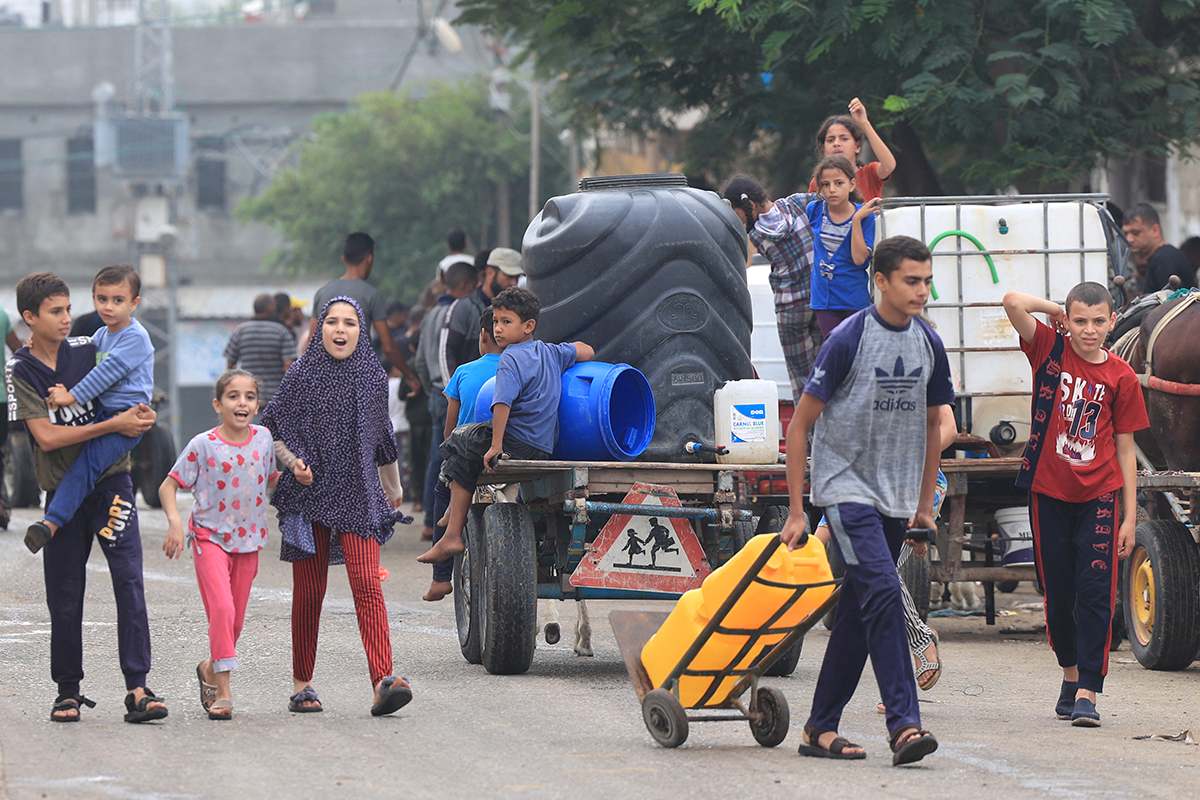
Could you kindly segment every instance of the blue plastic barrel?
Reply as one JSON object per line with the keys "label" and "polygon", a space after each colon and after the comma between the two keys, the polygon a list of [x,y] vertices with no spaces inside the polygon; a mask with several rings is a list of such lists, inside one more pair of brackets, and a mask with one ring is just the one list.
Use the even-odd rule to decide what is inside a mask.
{"label": "blue plastic barrel", "polygon": [[[552,457],[557,460],[594,461],[628,461],[637,457],[649,446],[654,434],[656,411],[653,393],[649,382],[641,372],[626,364],[610,364],[602,362],[581,362],[564,372],[558,413],[559,435]],[[477,395],[475,422],[492,419],[491,407],[494,387],[494,377],[484,384]]]}
{"label": "blue plastic barrel", "polygon": [[486,381],[481,387],[477,395],[476,403],[474,411],[474,422],[483,422],[493,419],[493,413],[491,408],[493,399],[495,383],[495,377],[493,376]]}

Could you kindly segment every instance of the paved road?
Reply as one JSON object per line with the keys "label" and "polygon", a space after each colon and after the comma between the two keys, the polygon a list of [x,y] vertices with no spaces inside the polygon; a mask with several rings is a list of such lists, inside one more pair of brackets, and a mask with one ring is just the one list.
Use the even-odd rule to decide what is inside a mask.
{"label": "paved road", "polygon": [[[48,631],[39,559],[25,551],[19,539],[33,512],[17,511],[11,531],[0,535],[0,800],[46,798],[240,798],[511,797],[515,798],[848,797],[1106,797],[1188,797],[1200,782],[1200,747],[1157,741],[1133,741],[1135,734],[1200,730],[1200,669],[1154,674],[1133,663],[1127,648],[1114,654],[1099,730],[1073,729],[1050,713],[1059,681],[1035,611],[1024,610],[988,629],[982,619],[938,620],[948,667],[939,685],[921,697],[924,720],[943,742],[940,751],[916,767],[892,769],[869,677],[848,709],[842,731],[869,748],[867,761],[848,763],[801,758],[795,754],[826,632],[811,633],[795,676],[774,681],[791,701],[792,729],[787,741],[775,750],[757,747],[743,723],[694,725],[687,745],[669,752],[656,745],[647,733],[605,616],[611,607],[654,607],[648,603],[593,604],[596,657],[576,658],[566,635],[555,647],[540,643],[532,670],[525,676],[493,677],[460,658],[450,602],[422,603],[429,572],[414,561],[422,548],[413,529],[400,531],[383,553],[391,575],[385,586],[398,669],[413,683],[416,700],[393,718],[369,717],[370,687],[344,570],[331,577],[315,680],[328,711],[294,716],[285,709],[290,687],[290,570],[277,560],[278,540],[264,553],[240,650],[243,667],[233,676],[235,720],[209,722],[199,707],[193,668],[206,654],[206,624],[189,561],[168,562],[160,553],[166,523],[161,513],[141,508],[155,665],[149,684],[169,701],[172,715],[161,724],[134,726],[122,723],[123,682],[117,666],[111,585],[97,547],[90,566],[85,635],[85,693],[100,703],[77,725],[52,724],[47,717],[55,692],[48,675]],[[1027,604],[1034,596],[1020,590],[1005,601]],[[563,605],[564,626],[574,620],[573,607]]]}

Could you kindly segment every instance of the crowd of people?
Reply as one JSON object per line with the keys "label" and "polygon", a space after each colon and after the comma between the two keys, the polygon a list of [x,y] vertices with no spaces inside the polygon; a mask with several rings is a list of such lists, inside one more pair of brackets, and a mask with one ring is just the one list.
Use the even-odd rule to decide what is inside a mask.
{"label": "crowd of people", "polygon": [[[305,328],[301,301],[263,294],[254,300],[254,318],[236,327],[225,350],[227,369],[216,382],[212,404],[219,424],[188,441],[158,491],[169,526],[162,550],[171,559],[191,549],[200,597],[208,619],[209,655],[195,667],[201,700],[209,719],[226,720],[234,716],[230,675],[239,665],[237,646],[273,507],[278,520],[281,559],[292,564],[293,684],[287,707],[294,713],[321,712],[324,706],[313,684],[320,619],[330,565],[345,564],[368,666],[372,715],[392,714],[413,699],[412,686],[395,671],[379,553],[397,525],[414,522],[399,510],[405,495],[400,466],[403,444],[413,454],[423,448],[425,461],[409,460],[410,483],[420,490],[430,550],[419,559],[434,566],[427,601],[439,601],[451,592],[451,559],[462,550],[462,525],[479,473],[492,469],[500,450],[526,458],[548,458],[556,436],[561,373],[593,352],[585,343],[549,345],[532,338],[541,308],[536,295],[516,285],[522,273],[520,254],[504,247],[467,257],[457,229],[447,238],[451,252],[430,284],[430,306],[388,305],[369,282],[375,243],[366,233],[351,233],[343,245],[344,274],[317,290],[311,323]],[[73,723],[93,702],[83,694],[82,614],[87,556],[97,541],[108,562],[117,606],[119,657],[127,688],[125,722],[140,723],[168,717],[167,704],[146,685],[152,659],[142,571],[143,553],[128,454],[157,418],[150,404],[154,351],[146,330],[131,316],[140,303],[140,280],[134,267],[118,264],[99,271],[91,289],[99,330],[73,337],[69,288],[48,271],[27,276],[16,287],[18,311],[32,333],[27,345],[9,340],[16,353],[6,368],[11,417],[24,422],[31,438],[39,487],[48,494],[45,518],[28,526],[24,542],[32,553],[42,553],[51,626],[51,676],[57,687],[50,720]],[[496,384],[487,420],[479,420],[475,400],[483,383],[494,376]],[[186,522],[179,511],[178,490],[190,490],[194,501]],[[397,404],[410,422],[407,443],[394,424]]]}
{"label": "crowd of people", "polygon": [[[169,528],[162,550],[174,559],[190,548],[209,627],[209,655],[195,668],[203,706],[212,720],[233,717],[230,674],[238,665],[237,645],[273,506],[278,519],[282,559],[292,564],[293,684],[287,707],[297,714],[324,710],[314,680],[320,619],[330,565],[345,564],[367,661],[372,715],[391,714],[413,699],[413,687],[394,668],[379,549],[391,539],[405,495],[413,497],[431,547],[418,560],[433,567],[425,601],[440,601],[452,592],[450,560],[463,550],[463,525],[476,482],[501,453],[544,460],[554,448],[562,373],[594,352],[583,342],[549,344],[534,339],[541,302],[521,284],[522,257],[508,247],[467,254],[463,232],[455,228],[420,303],[388,303],[369,282],[376,253],[369,234],[353,232],[343,241],[343,274],[316,292],[307,326],[302,302],[283,295],[256,297],[253,317],[232,332],[212,402],[219,423],[187,443],[159,491]],[[817,534],[839,550],[846,572],[800,753],[825,758],[862,759],[866,750],[838,734],[841,714],[871,656],[895,765],[916,762],[938,749],[937,739],[921,725],[916,692],[934,684],[941,670],[936,635],[908,613],[896,562],[926,547],[908,531],[932,527],[946,484],[938,469],[940,453],[954,435],[950,365],[937,333],[922,316],[932,281],[932,255],[924,243],[901,235],[875,242],[874,212],[896,163],[856,98],[847,115],[829,118],[817,135],[818,161],[808,192],[771,201],[760,183],[743,174],[732,177],[722,191],[755,247],[769,259],[778,326],[797,409],[787,433],[790,510],[781,538],[794,549],[807,534],[805,456],[811,451],[811,501],[826,512]],[[137,517],[128,453],[156,418],[149,405],[154,352],[145,329],[131,316],[141,300],[137,271],[120,264],[99,271],[92,286],[96,317],[73,338],[69,288],[52,273],[30,274],[17,285],[17,308],[32,334],[25,347],[3,330],[16,352],[7,369],[12,418],[24,421],[33,442],[38,483],[48,496],[45,518],[29,526],[24,542],[43,556],[51,625],[52,721],[76,722],[84,705],[81,620],[87,558],[95,539],[108,561],[117,603],[119,658],[127,686],[125,721],[139,723],[167,717],[167,705],[146,686],[151,658]],[[1055,714],[1083,728],[1100,725],[1095,700],[1104,687],[1115,560],[1129,553],[1134,518],[1132,434],[1148,423],[1130,367],[1101,347],[1114,318],[1111,293],[1099,284],[1080,284],[1063,305],[1012,291],[1003,302],[1037,382],[1033,426],[1019,484],[1030,489],[1038,571],[1046,593],[1047,623],[1063,677]],[[1195,270],[1180,251],[1165,243],[1153,208],[1139,205],[1125,213],[1124,227],[1147,291],[1175,276],[1194,287]],[[491,408],[475,407],[480,385],[495,377]],[[178,510],[178,489],[190,490],[195,501],[186,523]],[[865,141],[878,160],[859,163]]]}

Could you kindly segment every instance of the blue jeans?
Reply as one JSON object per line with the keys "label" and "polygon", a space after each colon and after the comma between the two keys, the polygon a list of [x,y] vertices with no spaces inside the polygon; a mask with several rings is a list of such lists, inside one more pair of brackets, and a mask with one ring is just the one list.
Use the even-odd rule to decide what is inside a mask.
{"label": "blue jeans", "polygon": [[855,692],[869,654],[885,708],[888,732],[893,733],[907,724],[920,725],[914,673],[907,640],[901,589],[896,563],[907,529],[907,520],[887,517],[869,505],[845,503],[826,508],[833,539],[846,565],[844,579],[814,696],[808,724],[820,731],[837,731],[844,707]]}
{"label": "blue jeans", "polygon": [[[93,490],[101,476],[119,460],[127,454],[140,442],[141,436],[128,437],[118,433],[108,433],[85,442],[81,452],[66,471],[46,510],[46,519],[61,527],[71,520]],[[112,413],[103,409],[99,415],[101,420],[110,418]]]}

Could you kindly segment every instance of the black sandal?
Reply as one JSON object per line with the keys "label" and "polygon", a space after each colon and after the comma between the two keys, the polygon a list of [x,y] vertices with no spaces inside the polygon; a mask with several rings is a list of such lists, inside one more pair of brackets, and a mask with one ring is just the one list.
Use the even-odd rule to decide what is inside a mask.
{"label": "black sandal", "polygon": [[[323,705],[320,700],[316,691],[310,683],[299,691],[290,696],[288,706],[289,711],[296,713],[314,713],[323,712]],[[306,702],[314,702],[318,705],[312,706],[301,705]]]}
{"label": "black sandal", "polygon": [[[96,706],[95,702],[81,695],[68,696],[59,694],[52,707],[51,720],[57,722],[78,722],[81,717],[80,709],[81,704],[91,708]],[[58,712],[68,711],[74,709],[77,713],[73,716],[54,716]]]}
{"label": "black sandal", "polygon": [[[819,738],[828,731],[820,731],[806,724],[803,730],[808,739],[808,743],[800,743],[798,753],[805,756],[846,760],[858,760],[867,758],[860,745],[851,742],[842,736],[837,736],[826,748],[819,746]],[[861,752],[851,753],[844,752],[851,748],[858,748]]]}
{"label": "black sandal", "polygon": [[[391,714],[408,704],[413,698],[411,687],[397,685],[395,677],[389,676],[381,680],[379,688],[380,700],[372,705],[370,712],[373,716],[382,716]],[[398,679],[407,682],[406,677]]]}
{"label": "black sandal", "polygon": [[163,703],[162,699],[157,697],[152,691],[145,687],[141,687],[146,695],[140,700],[135,700],[132,692],[127,693],[124,701],[127,712],[124,716],[124,721],[128,723],[140,723],[162,719],[168,716],[168,710],[165,706],[157,708],[148,708],[149,703],[154,702]]}
{"label": "black sandal", "polygon": [[[910,724],[901,727],[891,735],[890,744],[893,753],[892,766],[898,766],[915,762],[936,751],[938,747],[938,742],[932,733],[914,724]],[[904,736],[911,731],[913,735]]]}

